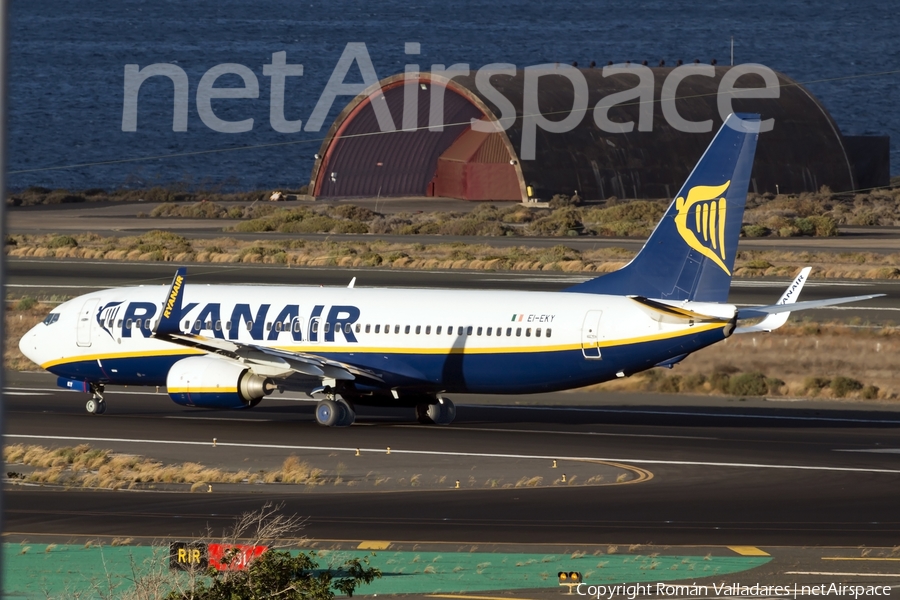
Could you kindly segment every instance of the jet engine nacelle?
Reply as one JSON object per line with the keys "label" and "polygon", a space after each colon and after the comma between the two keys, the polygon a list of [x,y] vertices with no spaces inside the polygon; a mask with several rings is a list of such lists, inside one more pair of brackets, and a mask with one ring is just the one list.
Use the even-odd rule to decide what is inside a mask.
{"label": "jet engine nacelle", "polygon": [[255,406],[264,397],[276,389],[275,384],[269,379],[253,373],[247,368],[239,364],[222,359],[209,356],[197,356],[180,360],[171,367],[167,376],[167,387],[170,398],[178,405],[208,408],[220,408],[237,409]]}

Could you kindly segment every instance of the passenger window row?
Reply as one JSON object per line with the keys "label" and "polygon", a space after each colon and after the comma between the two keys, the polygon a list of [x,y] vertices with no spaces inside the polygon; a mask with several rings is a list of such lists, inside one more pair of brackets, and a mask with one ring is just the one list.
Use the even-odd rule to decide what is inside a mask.
{"label": "passenger window row", "polygon": [[[445,328],[440,325],[434,327],[417,325],[413,328],[409,325],[393,325],[393,334],[399,334],[402,330],[405,335],[413,332],[417,335],[423,334],[423,329],[425,335],[442,335],[442,331],[446,331],[446,335],[467,336],[473,335],[478,336],[493,337],[512,336],[521,337],[524,331],[525,337],[542,337],[542,332],[545,337],[551,337],[552,329],[512,327],[497,327],[449,326]],[[356,324],[355,329],[356,333],[383,333],[391,333],[391,325],[384,325],[384,329],[380,324],[368,325]],[[346,329],[349,333],[349,324]]]}
{"label": "passenger window row", "polygon": [[[447,326],[445,330],[440,324],[436,327],[416,325],[414,331],[416,335],[428,335],[442,335],[443,330],[448,335],[465,336],[506,337],[522,337],[524,331],[524,337],[551,337],[552,329],[512,327],[499,327]],[[276,332],[301,332],[301,323],[298,319],[291,322],[266,322],[265,331],[270,331],[274,328]],[[209,330],[222,331],[222,321],[194,321],[192,329],[190,320],[185,320],[184,330]],[[371,324],[362,325],[358,323],[355,326],[355,333],[376,333],[391,333],[391,325],[374,324],[374,328]],[[126,328],[151,329],[151,320],[129,319],[124,322]],[[393,334],[409,334],[414,332],[411,325],[393,325]],[[224,324],[226,331],[232,331],[237,324],[227,320]],[[353,331],[352,325],[348,323],[343,326],[343,333],[349,333]],[[244,321],[247,332],[253,330],[253,321]],[[319,321],[314,321],[312,327],[314,334],[319,332]],[[322,328],[324,334],[330,331],[330,323],[326,322]],[[117,325],[122,328],[123,322],[120,318]],[[342,330],[339,323],[335,331]]]}

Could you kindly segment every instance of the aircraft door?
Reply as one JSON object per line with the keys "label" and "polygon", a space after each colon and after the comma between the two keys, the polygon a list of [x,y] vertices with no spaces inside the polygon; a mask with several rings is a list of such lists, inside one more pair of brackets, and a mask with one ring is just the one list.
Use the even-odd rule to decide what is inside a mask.
{"label": "aircraft door", "polygon": [[600,320],[602,315],[602,311],[596,310],[587,311],[583,324],[582,331],[582,348],[583,354],[586,359],[601,359],[601,352],[598,345],[600,340]]}
{"label": "aircraft door", "polygon": [[87,347],[91,346],[91,332],[93,320],[93,313],[100,299],[92,299],[85,302],[78,316],[77,331],[77,345],[80,347]]}

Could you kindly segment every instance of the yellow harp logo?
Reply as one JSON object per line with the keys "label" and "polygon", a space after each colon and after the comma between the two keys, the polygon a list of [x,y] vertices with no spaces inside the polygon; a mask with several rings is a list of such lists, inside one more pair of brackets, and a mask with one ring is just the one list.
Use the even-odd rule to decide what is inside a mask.
{"label": "yellow harp logo", "polygon": [[695,186],[687,193],[687,200],[682,197],[676,198],[676,209],[675,224],[680,235],[689,246],[711,260],[730,276],[730,272],[723,262],[726,258],[725,239],[725,232],[727,205],[726,200],[722,195],[730,184],[730,180],[719,186]]}

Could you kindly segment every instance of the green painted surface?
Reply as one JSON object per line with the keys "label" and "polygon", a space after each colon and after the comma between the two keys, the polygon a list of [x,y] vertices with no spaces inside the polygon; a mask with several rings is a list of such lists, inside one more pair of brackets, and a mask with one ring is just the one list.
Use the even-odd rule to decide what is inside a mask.
{"label": "green painted surface", "polygon": [[[365,551],[324,551],[320,553],[320,566],[336,566],[348,558],[369,555],[371,564],[383,571],[385,577],[361,589],[359,595],[381,594],[478,592],[549,587],[558,587],[557,576],[558,571],[580,571],[586,584],[639,583],[688,579],[692,581],[704,577],[742,572],[768,563],[771,557],[729,557],[615,555],[570,555],[514,553],[394,552],[389,550],[372,553]],[[120,591],[131,587],[135,567],[139,573],[167,563],[167,551],[158,551],[155,560],[153,550],[147,547],[85,547],[72,545],[4,544],[4,598],[97,598],[120,586]]]}
{"label": "green painted surface", "polygon": [[4,598],[95,598],[116,596],[111,590],[131,587],[132,564],[142,568],[145,560],[150,559],[154,551],[148,547],[87,547],[75,545],[14,544],[4,544],[3,573]]}

